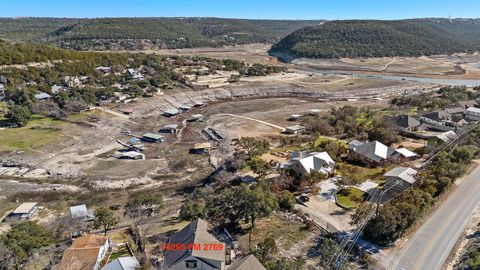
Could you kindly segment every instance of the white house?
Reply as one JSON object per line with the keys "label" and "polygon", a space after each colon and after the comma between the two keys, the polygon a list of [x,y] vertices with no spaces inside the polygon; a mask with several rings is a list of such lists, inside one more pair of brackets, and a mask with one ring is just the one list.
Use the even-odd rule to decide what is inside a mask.
{"label": "white house", "polygon": [[303,177],[308,175],[313,171],[319,172],[328,175],[333,174],[335,166],[335,162],[334,162],[327,152],[313,152],[309,153],[294,151],[292,154],[291,160],[284,166],[291,170],[299,177]]}
{"label": "white house", "polygon": [[480,121],[480,108],[472,107],[471,107],[465,110],[465,116],[467,120],[476,121]]}
{"label": "white house", "polygon": [[[197,219],[189,224],[184,228],[170,237],[167,244],[178,245],[183,245],[186,249],[174,250],[166,249],[164,256],[163,269],[168,270],[225,270],[226,250],[225,244],[217,240],[213,235],[208,232],[208,223],[201,219]],[[217,248],[206,249],[204,245],[216,245]],[[198,248],[195,248],[194,244],[199,244]]]}

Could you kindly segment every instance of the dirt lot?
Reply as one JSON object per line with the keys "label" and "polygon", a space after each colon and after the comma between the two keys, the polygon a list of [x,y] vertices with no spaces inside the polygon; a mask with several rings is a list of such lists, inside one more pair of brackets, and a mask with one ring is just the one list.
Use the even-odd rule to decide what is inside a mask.
{"label": "dirt lot", "polygon": [[459,54],[450,56],[444,55],[435,56],[409,57],[362,58],[351,59],[347,58],[337,59],[297,59],[293,61],[294,65],[301,66],[310,66],[332,70],[355,71],[360,71],[373,74],[378,73],[382,73],[394,75],[399,75],[436,78],[453,79],[478,79],[480,76],[480,69],[477,68],[480,61],[480,56],[478,54]]}

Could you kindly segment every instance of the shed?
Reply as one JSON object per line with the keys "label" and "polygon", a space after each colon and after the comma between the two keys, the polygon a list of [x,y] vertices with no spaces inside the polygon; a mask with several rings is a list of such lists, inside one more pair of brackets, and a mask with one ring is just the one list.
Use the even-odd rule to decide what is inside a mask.
{"label": "shed", "polygon": [[112,153],[112,157],[120,159],[124,159],[141,160],[145,160],[145,155],[136,151],[126,151],[120,152],[122,151],[118,151],[113,154]]}
{"label": "shed", "polygon": [[161,134],[162,133],[166,133],[173,134],[177,133],[178,125],[176,124],[170,124],[166,125],[160,129]]}
{"label": "shed", "polygon": [[183,104],[178,108],[185,111],[191,110],[189,109],[192,109],[192,105],[188,104]]}
{"label": "shed", "polygon": [[94,214],[90,211],[87,208],[85,204],[81,204],[83,205],[79,205],[70,207],[70,216],[75,219],[81,219],[87,221],[93,220],[94,218]]}
{"label": "shed", "polygon": [[289,134],[297,134],[304,131],[305,129],[306,128],[300,125],[295,125],[293,126],[287,127],[284,131],[284,133]]}
{"label": "shed", "polygon": [[202,114],[193,114],[189,120],[187,121],[191,122],[195,122],[199,121],[199,122],[204,120],[204,118]]}
{"label": "shed", "polygon": [[321,113],[321,110],[319,109],[311,109],[310,111],[309,109],[309,114],[312,115],[317,115]]}
{"label": "shed", "polygon": [[23,203],[12,212],[10,213],[9,217],[16,219],[23,220],[28,219],[38,210],[37,203],[35,202],[31,202],[29,203]]}
{"label": "shed", "polygon": [[408,159],[413,159],[417,157],[418,155],[415,153],[411,151],[406,148],[398,148],[400,149],[396,149],[394,154],[392,155]]}
{"label": "shed", "polygon": [[34,95],[35,99],[40,100],[48,99],[51,98],[51,95],[48,94],[44,92],[40,92]]}
{"label": "shed", "polygon": [[302,115],[298,114],[293,114],[289,116],[287,120],[290,121],[294,121],[299,120]]}
{"label": "shed", "polygon": [[194,154],[203,154],[208,153],[211,148],[211,143],[206,142],[204,143],[195,143],[193,147],[190,150],[191,153]]}
{"label": "shed", "polygon": [[162,136],[158,134],[150,133],[146,133],[142,135],[142,140],[148,142],[159,142],[163,141],[163,136]]}
{"label": "shed", "polygon": [[170,110],[166,110],[163,115],[167,117],[172,117],[179,114],[180,112],[179,110],[175,109],[168,109]]}

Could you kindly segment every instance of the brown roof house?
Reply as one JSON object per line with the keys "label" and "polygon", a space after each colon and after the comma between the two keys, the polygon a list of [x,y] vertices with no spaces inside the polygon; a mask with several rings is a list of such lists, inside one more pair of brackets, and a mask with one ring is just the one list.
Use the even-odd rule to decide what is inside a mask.
{"label": "brown roof house", "polygon": [[110,243],[108,238],[100,235],[88,234],[75,239],[72,244],[64,253],[61,262],[56,269],[59,270],[96,270],[100,268],[100,263],[106,254],[109,248]]}
{"label": "brown roof house", "polygon": [[[165,250],[163,265],[162,269],[171,270],[189,270],[193,269],[200,270],[225,270],[226,252],[226,246],[215,238],[208,230],[208,223],[201,219],[197,219],[189,224],[184,228],[170,237],[168,241],[168,245],[182,245],[186,248],[182,248],[174,250]],[[217,248],[208,248],[215,244]],[[193,247],[198,245],[198,248]]]}

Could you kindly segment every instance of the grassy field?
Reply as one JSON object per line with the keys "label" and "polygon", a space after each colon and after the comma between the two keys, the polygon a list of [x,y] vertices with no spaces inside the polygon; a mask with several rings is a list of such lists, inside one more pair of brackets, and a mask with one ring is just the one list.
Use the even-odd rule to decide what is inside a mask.
{"label": "grassy field", "polygon": [[33,120],[29,122],[27,126],[18,128],[11,128],[0,130],[0,151],[25,150],[37,149],[54,142],[64,135],[62,131],[62,127],[65,123],[65,122],[39,116],[34,116]]}
{"label": "grassy field", "polygon": [[358,189],[353,187],[349,187],[341,190],[336,194],[336,203],[340,206],[346,209],[352,209],[356,208],[357,205],[365,200],[367,193]]}

